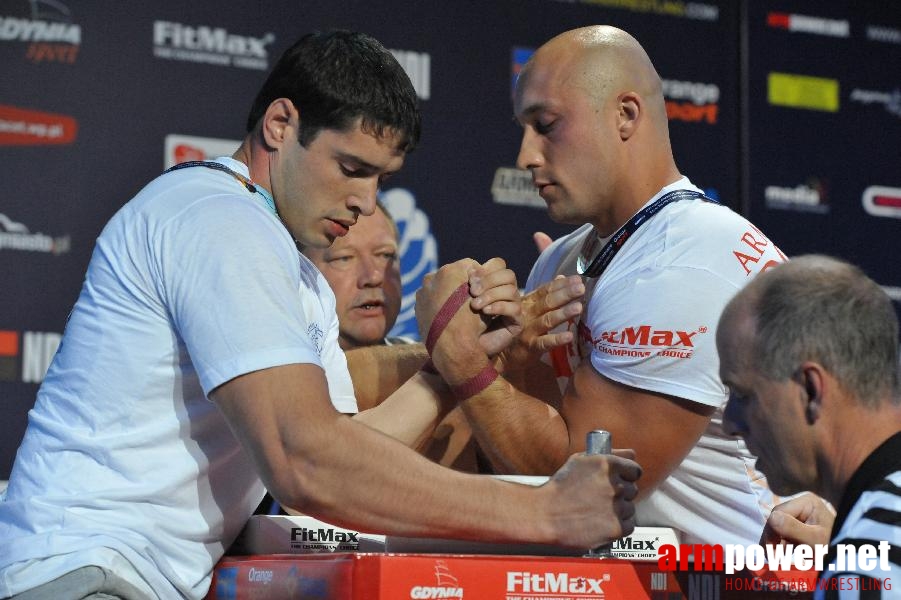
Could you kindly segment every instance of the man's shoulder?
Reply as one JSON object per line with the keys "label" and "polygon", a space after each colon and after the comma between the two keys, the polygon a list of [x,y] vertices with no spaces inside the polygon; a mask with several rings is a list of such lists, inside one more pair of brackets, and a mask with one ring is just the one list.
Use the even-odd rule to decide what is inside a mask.
{"label": "man's shoulder", "polygon": [[661,247],[654,264],[657,268],[681,268],[724,278],[738,285],[743,285],[748,277],[761,271],[768,266],[786,260],[785,256],[774,242],[762,231],[746,218],[727,207],[707,202],[699,202],[673,211],[659,236]]}

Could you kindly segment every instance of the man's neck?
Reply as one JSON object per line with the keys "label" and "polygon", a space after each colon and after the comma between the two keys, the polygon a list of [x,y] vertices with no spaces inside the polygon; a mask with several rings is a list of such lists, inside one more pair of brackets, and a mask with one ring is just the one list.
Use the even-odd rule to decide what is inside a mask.
{"label": "man's neck", "polygon": [[901,406],[896,405],[885,399],[875,408],[870,409],[856,404],[842,412],[841,418],[837,418],[825,446],[826,450],[825,470],[821,471],[822,485],[821,495],[837,506],[845,492],[848,483],[864,462],[882,443],[901,430]]}
{"label": "man's neck", "polygon": [[241,162],[247,165],[250,179],[255,183],[271,191],[271,186],[269,178],[268,164],[267,160],[268,154],[265,149],[255,142],[255,133],[251,133],[246,136],[237,150],[233,153],[232,158]]}
{"label": "man's neck", "polygon": [[667,171],[666,175],[653,179],[652,183],[643,182],[633,187],[628,187],[622,191],[620,197],[625,200],[613,204],[608,212],[601,216],[592,223],[601,237],[607,237],[613,234],[629,221],[649,200],[668,186],[679,181],[684,176],[674,168]]}

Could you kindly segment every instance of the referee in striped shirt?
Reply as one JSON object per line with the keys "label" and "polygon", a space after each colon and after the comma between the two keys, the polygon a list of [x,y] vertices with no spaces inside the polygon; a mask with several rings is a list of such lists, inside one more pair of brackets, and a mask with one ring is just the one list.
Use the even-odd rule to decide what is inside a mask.
{"label": "referee in striped shirt", "polygon": [[772,512],[761,541],[830,545],[813,597],[849,599],[901,598],[901,396],[899,392],[899,322],[891,301],[885,292],[859,269],[841,260],[808,254],[767,270],[742,289],[723,310],[717,333],[721,378],[731,391],[723,422],[728,432],[743,436],[775,493],[787,495],[809,490],[838,509],[834,514],[821,499],[808,493],[787,502]]}

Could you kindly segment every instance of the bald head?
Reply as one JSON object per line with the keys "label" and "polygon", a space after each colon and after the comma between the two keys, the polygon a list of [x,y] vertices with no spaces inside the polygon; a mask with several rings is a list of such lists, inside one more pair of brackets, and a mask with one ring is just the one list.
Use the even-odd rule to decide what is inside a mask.
{"label": "bald head", "polygon": [[645,51],[631,35],[610,26],[593,26],[566,32],[552,39],[537,50],[520,73],[514,97],[514,113],[524,132],[516,166],[531,170],[534,184],[547,204],[550,218],[561,223],[591,223],[603,235],[610,235],[663,187],[680,179],[669,141],[668,124],[660,79]]}
{"label": "bald head", "polygon": [[516,91],[518,99],[532,74],[542,66],[552,65],[560,77],[561,83],[584,90],[599,106],[622,92],[631,91],[638,93],[644,100],[655,121],[659,123],[666,123],[665,109],[660,78],[646,52],[636,39],[625,31],[611,26],[597,25],[570,30],[553,38],[539,48],[525,66],[520,74]]}

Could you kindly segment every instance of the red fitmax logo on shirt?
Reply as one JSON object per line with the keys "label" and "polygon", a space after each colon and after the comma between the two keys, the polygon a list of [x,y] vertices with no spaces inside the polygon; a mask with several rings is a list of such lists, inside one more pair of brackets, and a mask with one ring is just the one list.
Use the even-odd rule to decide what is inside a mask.
{"label": "red fitmax logo on shirt", "polygon": [[611,355],[637,357],[664,356],[674,358],[690,358],[694,350],[695,336],[708,332],[707,326],[701,326],[691,331],[672,329],[657,329],[650,325],[628,326],[618,329],[601,332],[596,338],[584,323],[579,324],[579,335],[582,340],[599,351]]}

